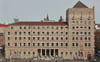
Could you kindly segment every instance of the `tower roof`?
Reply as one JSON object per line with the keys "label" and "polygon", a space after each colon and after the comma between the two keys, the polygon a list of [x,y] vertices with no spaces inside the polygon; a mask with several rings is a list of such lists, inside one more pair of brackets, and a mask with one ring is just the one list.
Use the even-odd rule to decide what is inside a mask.
{"label": "tower roof", "polygon": [[89,8],[87,6],[80,1],[79,1],[72,7],[75,8]]}

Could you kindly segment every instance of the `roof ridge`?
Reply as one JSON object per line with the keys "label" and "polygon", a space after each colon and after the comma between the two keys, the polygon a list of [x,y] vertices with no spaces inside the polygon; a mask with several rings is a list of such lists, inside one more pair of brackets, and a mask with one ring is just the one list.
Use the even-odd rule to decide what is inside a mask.
{"label": "roof ridge", "polygon": [[72,7],[75,8],[89,8],[87,6],[80,1],[79,1]]}

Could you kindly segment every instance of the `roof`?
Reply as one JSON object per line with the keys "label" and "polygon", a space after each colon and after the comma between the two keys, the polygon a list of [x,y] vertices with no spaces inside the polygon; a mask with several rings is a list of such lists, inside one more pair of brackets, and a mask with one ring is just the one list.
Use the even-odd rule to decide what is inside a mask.
{"label": "roof", "polygon": [[46,22],[42,21],[38,22],[34,22],[25,21],[21,22],[16,22],[8,25],[67,25],[67,22]]}
{"label": "roof", "polygon": [[8,27],[8,25],[2,24],[0,24],[0,27]]}
{"label": "roof", "polygon": [[72,7],[75,8],[89,8],[87,6],[80,1],[79,1]]}

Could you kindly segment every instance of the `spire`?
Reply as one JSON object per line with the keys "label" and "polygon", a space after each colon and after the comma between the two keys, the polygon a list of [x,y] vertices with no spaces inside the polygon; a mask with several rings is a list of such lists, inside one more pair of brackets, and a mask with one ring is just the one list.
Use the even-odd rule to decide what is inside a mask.
{"label": "spire", "polygon": [[63,22],[64,21],[61,15],[59,21],[59,22]]}
{"label": "spire", "polygon": [[49,17],[47,13],[47,18],[46,18],[49,22]]}
{"label": "spire", "polygon": [[73,7],[74,8],[89,8],[79,0]]}

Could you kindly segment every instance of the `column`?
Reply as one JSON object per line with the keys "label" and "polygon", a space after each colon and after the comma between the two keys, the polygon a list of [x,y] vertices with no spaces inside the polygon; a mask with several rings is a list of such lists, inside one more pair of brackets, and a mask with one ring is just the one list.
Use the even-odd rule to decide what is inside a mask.
{"label": "column", "polygon": [[51,49],[49,49],[49,56],[51,56]]}
{"label": "column", "polygon": [[55,58],[55,49],[53,49],[54,55],[53,55]]}
{"label": "column", "polygon": [[41,50],[41,57],[42,55],[42,48]]}
{"label": "column", "polygon": [[45,56],[47,56],[46,53],[46,49],[44,49],[45,51]]}

